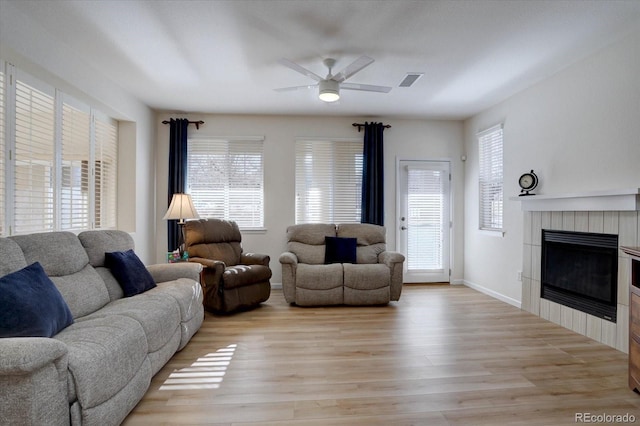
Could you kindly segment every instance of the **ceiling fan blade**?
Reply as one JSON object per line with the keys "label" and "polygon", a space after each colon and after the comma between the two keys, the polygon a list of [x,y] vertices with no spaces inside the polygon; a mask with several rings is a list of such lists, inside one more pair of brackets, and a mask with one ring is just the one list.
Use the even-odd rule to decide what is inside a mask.
{"label": "ceiling fan blade", "polygon": [[319,87],[315,83],[314,85],[296,86],[291,87],[279,88],[274,89],[274,91],[279,92],[283,92],[294,91],[310,89]]}
{"label": "ceiling fan blade", "polygon": [[366,56],[362,56],[331,78],[334,80],[341,82],[345,80],[374,62],[373,58]]}
{"label": "ceiling fan blade", "polygon": [[285,58],[282,58],[277,61],[281,64],[293,70],[311,78],[312,79],[319,82],[324,79],[311,71]]}
{"label": "ceiling fan blade", "polygon": [[352,90],[368,91],[373,92],[387,93],[391,91],[392,87],[372,85],[352,83],[341,83],[340,86],[341,89]]}

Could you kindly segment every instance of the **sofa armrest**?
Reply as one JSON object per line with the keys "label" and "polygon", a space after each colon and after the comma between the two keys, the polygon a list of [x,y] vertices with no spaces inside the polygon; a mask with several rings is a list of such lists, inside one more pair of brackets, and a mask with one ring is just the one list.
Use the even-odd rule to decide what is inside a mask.
{"label": "sofa armrest", "polygon": [[202,266],[196,263],[182,262],[176,262],[178,263],[156,264],[147,266],[147,269],[156,283],[171,281],[181,278],[188,278],[199,282],[199,277]]}
{"label": "sofa armrest", "polygon": [[65,344],[54,339],[46,338],[2,338],[0,343],[0,409],[2,416],[1,424],[69,424],[69,402],[67,398],[67,384],[68,350]]}
{"label": "sofa armrest", "polygon": [[402,264],[406,258],[401,253],[392,251],[385,251],[380,253],[378,257],[379,263],[383,263],[391,268],[395,264],[399,263]]}
{"label": "sofa armrest", "polygon": [[406,258],[400,253],[392,251],[385,251],[380,253],[378,258],[380,263],[382,263],[388,266],[390,270],[390,300],[395,301],[399,300],[401,294],[403,282],[403,264]]}
{"label": "sofa armrest", "polygon": [[269,255],[254,253],[242,253],[240,260],[240,264],[247,265],[258,265],[269,266],[270,261],[270,257]]}
{"label": "sofa armrest", "polygon": [[296,270],[298,262],[297,256],[291,252],[285,252],[280,255],[279,260],[282,267],[282,284],[283,292],[286,302],[291,303],[295,303],[295,296]]}
{"label": "sofa armrest", "polygon": [[2,355],[0,358],[0,375],[8,375],[29,374],[58,359],[66,355],[68,351],[65,344],[54,339],[48,338],[22,337],[24,338],[4,338],[0,339],[0,352]]}
{"label": "sofa armrest", "polygon": [[297,265],[298,261],[297,257],[294,253],[290,252],[284,252],[280,255],[279,260],[280,264],[288,264]]}

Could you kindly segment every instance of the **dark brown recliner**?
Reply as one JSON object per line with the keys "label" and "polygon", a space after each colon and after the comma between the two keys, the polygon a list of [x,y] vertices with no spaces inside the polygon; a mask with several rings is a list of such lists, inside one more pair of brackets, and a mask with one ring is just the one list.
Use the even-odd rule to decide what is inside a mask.
{"label": "dark brown recliner", "polygon": [[185,236],[185,248],[189,255],[189,261],[201,263],[204,267],[201,280],[204,292],[204,306],[206,310],[219,314],[254,308],[269,298],[271,289],[270,280],[272,273],[269,267],[270,256],[261,254],[244,253],[241,244],[241,233],[236,222],[210,218],[187,221],[184,226]]}

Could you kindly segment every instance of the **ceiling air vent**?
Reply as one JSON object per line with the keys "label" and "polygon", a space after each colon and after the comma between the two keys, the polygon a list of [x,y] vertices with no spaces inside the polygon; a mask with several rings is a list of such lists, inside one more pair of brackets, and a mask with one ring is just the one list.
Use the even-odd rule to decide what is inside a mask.
{"label": "ceiling air vent", "polygon": [[424,73],[407,73],[405,77],[401,82],[398,87],[409,87],[415,83],[418,79],[424,75]]}

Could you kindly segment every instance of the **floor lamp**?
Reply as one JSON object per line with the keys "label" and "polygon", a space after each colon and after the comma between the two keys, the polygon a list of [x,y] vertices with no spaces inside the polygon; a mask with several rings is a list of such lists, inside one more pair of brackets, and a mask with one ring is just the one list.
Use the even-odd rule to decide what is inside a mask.
{"label": "floor lamp", "polygon": [[180,253],[180,257],[182,260],[184,253],[184,227],[185,219],[197,219],[199,216],[193,204],[191,195],[182,193],[174,193],[169,207],[163,218],[165,220],[178,220],[178,224],[180,228],[180,236],[178,249]]}

